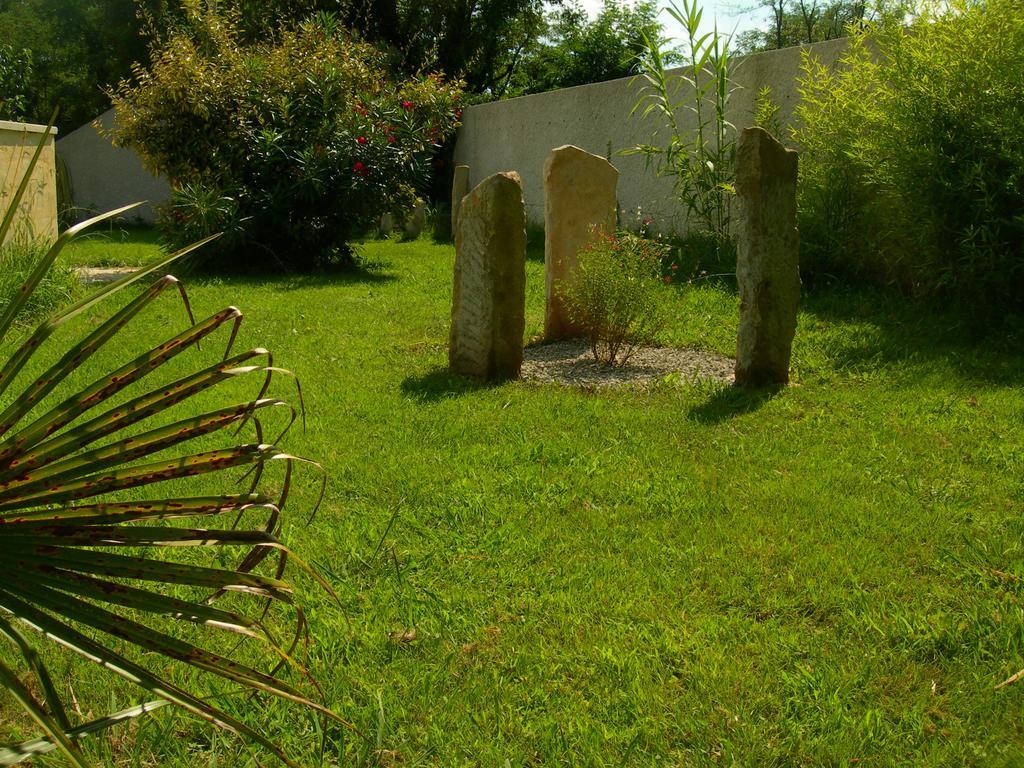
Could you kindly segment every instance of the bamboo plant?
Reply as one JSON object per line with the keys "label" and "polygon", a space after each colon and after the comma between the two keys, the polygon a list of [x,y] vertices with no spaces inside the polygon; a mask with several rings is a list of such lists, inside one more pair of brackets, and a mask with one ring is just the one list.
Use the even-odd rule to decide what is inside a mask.
{"label": "bamboo plant", "polygon": [[[733,67],[729,36],[719,33],[717,23],[710,32],[701,32],[703,12],[698,0],[682,0],[681,6],[670,0],[664,9],[685,34],[684,69],[672,73],[667,67],[672,52],[665,49],[667,41],[644,34],[644,51],[640,54],[639,95],[630,114],[644,120],[654,116],[659,127],[668,129],[667,143],[655,135],[651,142],[621,151],[625,155],[644,156],[646,167],[674,180],[675,191],[686,211],[688,228],[710,233],[723,243],[730,239],[730,217],[733,187],[736,128],[727,118],[728,105],[735,86],[731,78]],[[693,115],[692,121],[679,119],[687,111]]]}
{"label": "bamboo plant", "polygon": [[[229,683],[232,688],[286,699],[333,719],[339,719],[302,690],[315,686],[290,644],[276,639],[267,615],[271,605],[285,605],[296,638],[305,623],[285,576],[285,562],[297,563],[330,592],[330,587],[282,545],[277,536],[296,458],[264,440],[260,414],[283,407],[295,421],[295,408],[267,394],[277,369],[266,349],[230,352],[243,314],[230,306],[196,323],[181,284],[164,269],[203,243],[197,243],[100,289],[41,323],[21,344],[4,344],[28,299],[69,240],[86,227],[125,212],[125,207],[74,226],[62,234],[0,313],[0,348],[15,350],[0,368],[0,683],[40,730],[39,739],[0,746],[0,765],[11,765],[56,749],[74,766],[87,766],[80,739],[169,703],[261,746],[289,765],[295,764],[272,739],[169,678],[168,659]],[[145,700],[137,706],[86,722],[76,722],[36,645],[51,642],[138,686]],[[60,383],[104,348],[120,344],[128,323],[163,294],[176,291],[183,297],[191,326],[72,394],[61,395]],[[34,355],[59,328],[134,284],[134,297],[93,328],[41,374],[32,373]],[[224,358],[170,383],[152,383],[167,364],[219,330],[231,336]],[[252,379],[256,397],[209,411],[195,398],[229,381]],[[171,482],[210,474],[231,490],[213,495],[167,494]],[[0,222],[0,243],[4,242],[43,147],[40,143]],[[236,567],[202,567],[183,554],[195,547],[217,547]],[[277,494],[267,494],[264,469],[273,463],[284,467]],[[228,656],[211,650],[222,632],[241,641]],[[200,451],[194,441],[221,434],[224,446]],[[236,659],[241,651],[265,659],[253,667]],[[249,469],[243,485],[229,475]],[[242,443],[241,436],[251,433],[256,441]],[[298,682],[281,679],[287,669]],[[219,599],[234,594],[229,608]]]}

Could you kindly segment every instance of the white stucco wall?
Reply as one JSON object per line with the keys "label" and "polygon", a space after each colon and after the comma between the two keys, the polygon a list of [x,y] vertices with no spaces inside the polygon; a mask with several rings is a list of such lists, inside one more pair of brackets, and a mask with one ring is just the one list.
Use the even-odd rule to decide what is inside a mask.
{"label": "white stucco wall", "polygon": [[[456,162],[470,166],[470,183],[472,187],[494,172],[516,170],[522,178],[528,219],[542,224],[544,205],[542,178],[544,160],[551,149],[568,143],[605,157],[619,170],[619,207],[627,209],[627,224],[637,206],[654,218],[657,231],[679,231],[682,226],[680,204],[674,199],[671,179],[657,178],[652,170],[645,170],[644,157],[618,155],[619,151],[643,143],[665,145],[668,131],[652,116],[644,120],[630,115],[643,84],[640,79],[627,78],[468,107],[464,112],[455,153]],[[802,51],[807,47],[822,63],[834,64],[848,43],[843,39],[806,46],[763,52],[735,60],[733,78],[737,89],[732,94],[728,118],[739,129],[753,124],[756,95],[765,84],[771,87],[773,101],[780,106],[779,118],[787,124],[798,101],[797,79],[800,72]],[[696,126],[694,114],[682,108],[675,114],[681,125]]]}
{"label": "white stucco wall", "polygon": [[[140,201],[149,201],[146,205],[137,208],[127,214],[128,218],[150,223],[156,219],[153,204],[166,201],[170,195],[170,187],[164,179],[155,176],[144,168],[140,159],[134,151],[117,148],[90,123],[75,130],[57,142],[57,154],[65,163],[71,182],[72,197],[76,208],[76,220]],[[96,122],[108,129],[114,125],[114,110],[109,110],[97,118]]]}

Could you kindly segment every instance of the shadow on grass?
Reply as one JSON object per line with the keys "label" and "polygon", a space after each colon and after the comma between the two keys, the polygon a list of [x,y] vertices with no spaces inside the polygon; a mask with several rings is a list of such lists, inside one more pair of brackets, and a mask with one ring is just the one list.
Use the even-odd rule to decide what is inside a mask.
{"label": "shadow on grass", "polygon": [[277,289],[285,291],[336,286],[385,284],[398,281],[398,274],[388,271],[392,265],[386,262],[362,262],[355,265],[341,265],[304,272],[264,267],[247,269],[243,272],[237,269],[221,268],[208,264],[194,266],[189,264],[182,272],[191,279],[198,280],[207,279],[220,280],[238,286],[274,284]]}
{"label": "shadow on grass", "polygon": [[733,386],[723,386],[715,389],[706,401],[690,408],[687,418],[705,424],[717,424],[738,416],[755,412],[777,395],[786,390],[786,386],[775,386],[750,389]]}
{"label": "shadow on grass", "polygon": [[543,226],[539,224],[528,223],[526,230],[526,260],[544,264],[545,256],[545,232]]}
{"label": "shadow on grass", "polygon": [[862,326],[870,329],[870,333],[849,333],[833,338],[832,358],[839,367],[929,365],[944,361],[966,379],[995,384],[1018,384],[1024,377],[1024,358],[1020,353],[1024,340],[1024,318],[1008,314],[994,315],[983,307],[945,306],[906,297],[893,290],[837,287],[817,290],[804,295],[801,310],[822,321],[838,327]]}
{"label": "shadow on grass", "polygon": [[495,387],[497,384],[468,378],[455,374],[446,368],[437,368],[425,374],[407,377],[402,383],[400,387],[403,394],[422,403],[436,402]]}

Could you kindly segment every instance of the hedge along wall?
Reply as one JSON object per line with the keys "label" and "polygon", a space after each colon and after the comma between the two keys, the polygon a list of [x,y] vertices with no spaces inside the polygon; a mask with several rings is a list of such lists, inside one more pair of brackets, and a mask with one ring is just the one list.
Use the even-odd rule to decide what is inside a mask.
{"label": "hedge along wall", "polygon": [[[607,158],[620,172],[618,187],[619,208],[627,210],[622,225],[630,225],[638,205],[645,216],[653,217],[656,231],[678,233],[684,229],[684,214],[673,194],[671,178],[656,178],[653,170],[647,170],[642,156],[623,156],[616,153],[642,143],[668,144],[668,129],[653,115],[644,120],[630,114],[643,86],[642,79],[626,78],[473,106],[465,109],[455,151],[456,163],[469,165],[471,187],[495,172],[516,170],[522,178],[528,219],[535,224],[544,222],[543,165],[549,150],[568,143]],[[770,86],[772,99],[780,108],[778,116],[784,126],[789,123],[799,98],[797,90],[803,50],[809,50],[819,61],[833,66],[848,43],[843,39],[759,53],[735,59],[731,73],[736,89],[732,94],[728,118],[739,130],[754,123],[756,95],[763,86]],[[676,116],[681,125],[696,129],[696,117],[690,110],[680,109]]]}
{"label": "hedge along wall", "polygon": [[[57,129],[51,128],[45,138],[45,145],[31,177],[13,226],[7,236],[7,241],[20,237],[40,237],[53,241],[58,235],[57,208],[57,192],[54,141]],[[46,126],[0,121],[0,214],[6,211],[8,202],[16,191],[29,165],[32,156],[47,130]]]}

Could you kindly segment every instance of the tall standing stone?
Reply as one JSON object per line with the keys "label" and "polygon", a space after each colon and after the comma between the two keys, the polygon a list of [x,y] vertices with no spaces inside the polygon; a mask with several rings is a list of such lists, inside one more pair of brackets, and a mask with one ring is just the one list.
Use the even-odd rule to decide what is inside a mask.
{"label": "tall standing stone", "polygon": [[454,170],[451,200],[451,225],[452,237],[454,238],[457,230],[457,226],[460,207],[462,200],[469,191],[470,178],[469,173],[471,168],[467,165],[457,165]]}
{"label": "tall standing stone", "polygon": [[583,329],[570,320],[559,287],[575,278],[578,251],[592,241],[596,232],[613,233],[616,222],[616,192],[618,172],[606,159],[567,144],[552,150],[546,160],[544,170],[545,210],[545,274],[546,304],[544,336],[549,340],[583,335]]}
{"label": "tall standing stone", "polygon": [[449,349],[449,365],[454,372],[490,381],[518,378],[522,361],[525,324],[525,284],[526,217],[520,178],[514,171],[489,176],[463,198],[455,234],[456,259],[455,263],[452,320]]}
{"label": "tall standing stone", "polygon": [[423,200],[417,199],[411,212],[407,214],[403,222],[403,238],[406,240],[414,240],[420,237],[426,225],[426,205]]}
{"label": "tall standing stone", "polygon": [[744,130],[739,140],[736,161],[736,186],[738,206],[737,275],[740,298],[740,313],[735,380],[737,385],[756,386],[788,383],[792,342],[795,334],[800,290],[798,254],[799,238],[796,220],[797,152],[786,148],[762,128],[752,127]]}

